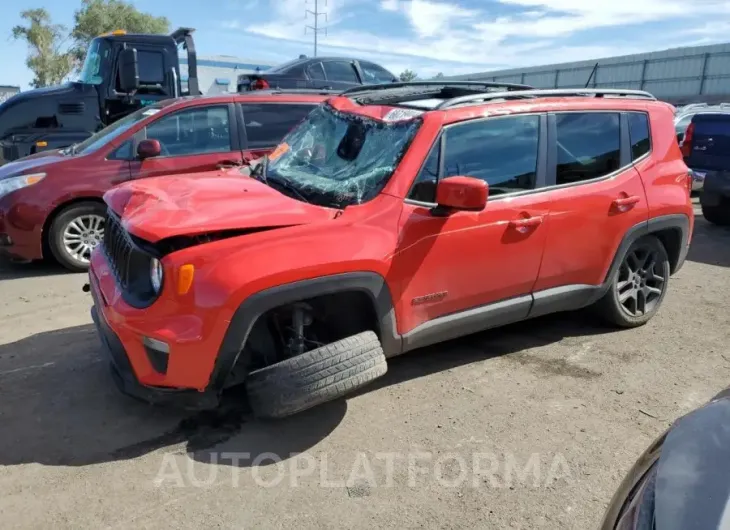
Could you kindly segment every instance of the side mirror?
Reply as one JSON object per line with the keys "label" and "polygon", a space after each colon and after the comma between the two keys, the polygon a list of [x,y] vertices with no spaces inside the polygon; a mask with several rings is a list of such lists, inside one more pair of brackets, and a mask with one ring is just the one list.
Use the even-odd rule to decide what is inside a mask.
{"label": "side mirror", "polygon": [[480,211],[484,209],[487,203],[488,191],[488,186],[485,181],[473,177],[465,176],[455,176],[439,180],[436,191],[436,201],[440,210]]}
{"label": "side mirror", "polygon": [[141,141],[138,145],[137,150],[137,154],[138,158],[142,160],[158,156],[161,154],[161,145],[159,141],[155,139],[146,139]]}
{"label": "side mirror", "polygon": [[119,55],[119,74],[120,88],[123,93],[131,94],[138,90],[140,83],[137,50],[133,48],[124,48]]}

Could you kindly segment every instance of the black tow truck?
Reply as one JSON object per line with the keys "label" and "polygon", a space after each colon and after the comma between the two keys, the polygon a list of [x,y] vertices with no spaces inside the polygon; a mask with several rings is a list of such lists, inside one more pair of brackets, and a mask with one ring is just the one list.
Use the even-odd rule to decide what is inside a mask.
{"label": "black tow truck", "polygon": [[[77,80],[57,86],[46,87],[18,93],[0,104],[0,165],[13,160],[47,150],[62,149],[85,139],[97,131],[143,106],[173,97],[200,94],[197,72],[197,61],[191,28],[181,28],[168,35],[128,34],[123,31],[114,31],[93,39]],[[181,49],[187,52],[187,85],[184,91],[179,56]]]}

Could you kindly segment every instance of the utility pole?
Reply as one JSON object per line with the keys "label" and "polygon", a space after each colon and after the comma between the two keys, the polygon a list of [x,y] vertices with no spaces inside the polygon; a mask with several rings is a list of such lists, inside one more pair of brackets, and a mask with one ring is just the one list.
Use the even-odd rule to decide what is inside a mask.
{"label": "utility pole", "polygon": [[[306,25],[305,28],[305,35],[307,29],[313,30],[314,38],[314,56],[317,56],[318,35],[322,30],[326,36],[327,32],[327,28],[319,28],[319,17],[323,15],[325,18],[325,22],[327,22],[327,13],[323,11],[319,11],[319,0],[314,0],[314,10],[306,9],[305,12],[305,20],[308,14],[314,17],[314,26]],[[327,0],[324,0],[325,7],[327,7]],[[310,2],[306,1],[307,5]]]}

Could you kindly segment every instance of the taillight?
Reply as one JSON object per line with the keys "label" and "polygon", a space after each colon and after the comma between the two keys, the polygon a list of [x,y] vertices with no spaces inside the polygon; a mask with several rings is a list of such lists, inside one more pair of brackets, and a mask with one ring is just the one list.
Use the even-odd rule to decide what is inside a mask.
{"label": "taillight", "polygon": [[256,79],[256,80],[252,82],[250,86],[252,91],[253,90],[262,90],[270,88],[270,86],[266,80],[260,79]]}
{"label": "taillight", "polygon": [[691,153],[693,136],[694,130],[694,123],[690,123],[686,130],[680,147],[683,157],[689,157]]}

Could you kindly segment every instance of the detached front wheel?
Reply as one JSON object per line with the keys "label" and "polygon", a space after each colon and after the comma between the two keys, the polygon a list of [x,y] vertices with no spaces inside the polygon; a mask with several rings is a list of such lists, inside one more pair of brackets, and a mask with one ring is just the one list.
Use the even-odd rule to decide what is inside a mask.
{"label": "detached front wheel", "polygon": [[88,270],[91,253],[94,248],[102,242],[105,219],[105,209],[103,205],[92,202],[82,202],[70,206],[61,211],[51,223],[48,238],[49,247],[55,259],[67,269],[73,272],[83,272]]}
{"label": "detached front wheel", "polygon": [[367,331],[318,348],[252,372],[247,376],[246,387],[250,406],[255,415],[262,418],[282,418],[341,397],[369,383],[387,372],[387,362],[377,335],[373,332]]}
{"label": "detached front wheel", "polygon": [[661,241],[654,236],[645,236],[633,243],[623,258],[619,267],[611,279],[609,290],[597,304],[597,308],[602,316],[611,323],[624,328],[638,327],[649,321],[658,310],[666,294],[670,273],[669,257]]}

